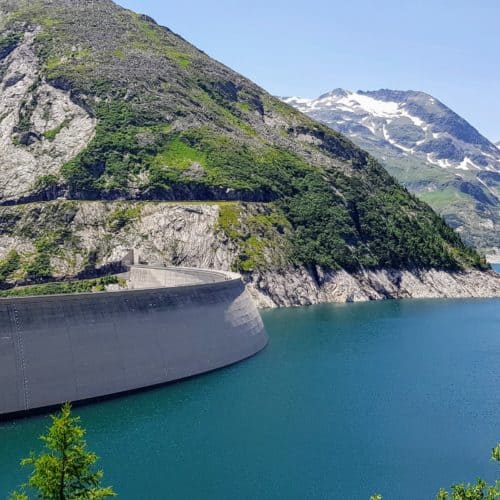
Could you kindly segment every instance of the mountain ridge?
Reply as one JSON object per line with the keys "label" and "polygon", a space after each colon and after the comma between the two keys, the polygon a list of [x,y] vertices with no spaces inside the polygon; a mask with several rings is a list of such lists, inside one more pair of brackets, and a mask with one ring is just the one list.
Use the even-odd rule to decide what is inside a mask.
{"label": "mountain ridge", "polygon": [[[185,239],[196,238],[180,223],[178,232],[164,232],[165,242],[157,234],[137,233],[146,202],[157,215],[158,227],[171,227],[169,205],[195,201],[186,212],[216,205],[210,225],[214,255],[228,247],[230,259],[210,261],[209,266],[223,266],[242,272],[249,281],[276,282],[279,273],[304,272],[318,288],[331,273],[383,269],[435,269],[459,273],[487,267],[483,259],[466,245],[433,211],[402,188],[371,156],[342,135],[287,106],[244,77],[237,74],[148,17],[128,11],[107,0],[39,0],[35,2],[0,0],[0,70],[0,136],[5,150],[0,176],[4,181],[0,211],[0,282],[3,286],[95,272],[117,259],[126,242],[158,262],[180,265],[187,260]],[[87,229],[81,221],[96,209],[101,215]],[[207,231],[208,224],[197,218],[192,230]],[[121,201],[110,211],[101,203]]]}
{"label": "mountain ridge", "polygon": [[351,92],[343,89],[336,89],[315,99],[283,98],[284,101],[346,135],[381,161],[391,173],[414,193],[429,203],[455,228],[459,230],[468,243],[476,246],[487,252],[497,250],[500,246],[499,234],[500,214],[500,154],[498,148],[456,113],[431,95],[417,91],[403,91],[387,90]]}

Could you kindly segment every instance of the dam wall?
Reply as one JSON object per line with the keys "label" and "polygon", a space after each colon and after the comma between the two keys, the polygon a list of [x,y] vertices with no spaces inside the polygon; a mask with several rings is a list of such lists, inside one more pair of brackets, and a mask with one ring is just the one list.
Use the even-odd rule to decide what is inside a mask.
{"label": "dam wall", "polygon": [[126,276],[129,282],[129,288],[134,289],[138,289],[160,287],[173,287],[212,283],[234,279],[238,279],[239,275],[235,273],[198,269],[179,267],[161,267],[134,265]]}
{"label": "dam wall", "polygon": [[[73,402],[102,397],[165,383],[216,369],[236,362],[255,354],[267,344],[267,337],[261,318],[238,275],[196,270],[148,269],[139,266],[130,269],[130,290],[123,291],[0,299],[0,417],[61,404],[67,401]],[[182,282],[181,277],[188,283],[198,280],[195,284],[173,284]]]}

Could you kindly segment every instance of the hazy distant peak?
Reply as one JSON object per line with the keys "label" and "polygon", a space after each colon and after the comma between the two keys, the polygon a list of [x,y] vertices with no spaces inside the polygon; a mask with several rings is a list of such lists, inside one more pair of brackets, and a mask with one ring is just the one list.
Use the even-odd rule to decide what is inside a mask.
{"label": "hazy distant peak", "polygon": [[318,99],[323,99],[331,97],[336,97],[340,98],[345,97],[349,94],[349,91],[344,89],[338,88],[336,88],[331,91],[321,95]]}

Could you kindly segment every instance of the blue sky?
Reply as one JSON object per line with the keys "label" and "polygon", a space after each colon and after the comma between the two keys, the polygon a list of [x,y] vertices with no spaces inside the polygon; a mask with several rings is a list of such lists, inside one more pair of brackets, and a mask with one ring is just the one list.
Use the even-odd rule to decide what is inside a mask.
{"label": "blue sky", "polygon": [[248,77],[275,95],[313,97],[337,87],[353,90],[373,90],[381,88],[422,90],[431,93],[465,118],[491,140],[500,140],[500,0],[423,0],[412,2],[389,0],[321,0],[314,2],[302,0],[254,0],[250,2],[186,0],[182,1],[118,0],[121,5],[151,16],[215,58]]}

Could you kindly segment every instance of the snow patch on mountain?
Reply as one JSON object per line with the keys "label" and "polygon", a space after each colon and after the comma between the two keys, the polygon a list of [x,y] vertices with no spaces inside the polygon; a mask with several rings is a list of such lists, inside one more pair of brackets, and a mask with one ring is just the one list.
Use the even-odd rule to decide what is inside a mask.
{"label": "snow patch on mountain", "polygon": [[385,146],[419,158],[433,165],[448,169],[489,171],[500,173],[500,152],[498,147],[479,134],[477,130],[435,98],[422,92],[382,90],[353,92],[341,89],[336,89],[315,99],[310,99],[298,97],[284,98],[285,102],[339,131],[353,138],[361,138],[381,146]]}

